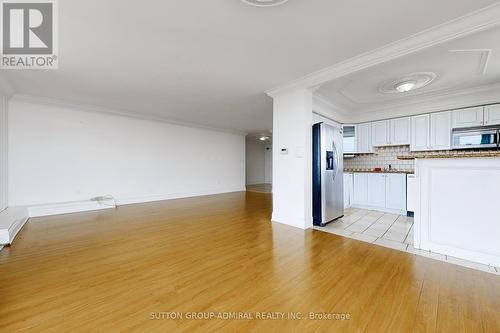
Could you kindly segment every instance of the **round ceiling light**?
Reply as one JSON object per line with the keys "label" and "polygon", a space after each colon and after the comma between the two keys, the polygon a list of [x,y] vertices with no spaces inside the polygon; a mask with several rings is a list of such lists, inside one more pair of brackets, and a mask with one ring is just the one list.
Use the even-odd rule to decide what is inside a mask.
{"label": "round ceiling light", "polygon": [[419,72],[417,73],[413,73],[401,78],[384,82],[379,88],[379,92],[388,94],[395,93],[404,93],[418,89],[422,88],[432,83],[437,77],[436,73],[430,72]]}
{"label": "round ceiling light", "polygon": [[395,85],[395,88],[398,92],[402,93],[407,92],[414,89],[416,85],[416,82],[414,81],[405,81]]}
{"label": "round ceiling light", "polygon": [[285,3],[289,1],[287,0],[241,0],[244,2],[248,4],[253,6],[264,7],[268,7],[280,5]]}

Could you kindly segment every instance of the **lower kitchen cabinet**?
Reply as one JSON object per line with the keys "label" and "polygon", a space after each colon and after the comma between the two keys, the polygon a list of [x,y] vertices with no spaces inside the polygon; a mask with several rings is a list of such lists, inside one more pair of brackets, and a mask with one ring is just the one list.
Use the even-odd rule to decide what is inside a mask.
{"label": "lower kitchen cabinet", "polygon": [[353,202],[353,174],[351,173],[344,173],[344,207],[347,208],[352,206]]}
{"label": "lower kitchen cabinet", "polygon": [[368,205],[375,207],[385,207],[386,203],[386,174],[378,174],[374,173],[372,174],[368,174]]}
{"label": "lower kitchen cabinet", "polygon": [[352,197],[353,197],[352,206],[354,207],[378,210],[388,212],[406,214],[406,174],[386,173],[354,173],[354,183]]}
{"label": "lower kitchen cabinet", "polygon": [[368,203],[368,174],[364,173],[354,173],[354,177],[353,196],[353,205],[362,206],[367,205]]}
{"label": "lower kitchen cabinet", "polygon": [[399,210],[403,211],[406,210],[406,198],[407,192],[406,188],[407,184],[407,178],[405,174],[386,174],[386,192],[385,207],[389,209]]}

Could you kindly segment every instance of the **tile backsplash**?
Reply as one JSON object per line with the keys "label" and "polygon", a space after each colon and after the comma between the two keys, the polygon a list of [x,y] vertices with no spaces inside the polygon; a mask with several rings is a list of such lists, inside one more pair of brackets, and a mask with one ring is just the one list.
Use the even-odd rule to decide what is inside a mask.
{"label": "tile backsplash", "polygon": [[379,167],[386,170],[391,165],[393,169],[406,170],[414,170],[414,160],[400,160],[396,157],[403,155],[410,155],[410,150],[409,146],[392,146],[390,147],[378,147],[374,148],[374,154],[369,154],[357,155],[353,158],[344,158],[344,168],[349,169],[372,169]]}

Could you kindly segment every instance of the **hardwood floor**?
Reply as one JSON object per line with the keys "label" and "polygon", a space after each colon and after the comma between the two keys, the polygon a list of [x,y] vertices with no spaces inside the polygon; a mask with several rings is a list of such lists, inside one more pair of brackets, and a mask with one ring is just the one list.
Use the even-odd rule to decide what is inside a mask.
{"label": "hardwood floor", "polygon": [[[314,230],[304,231],[269,222],[272,195],[247,192],[120,207],[115,210],[33,219],[22,229],[14,245],[0,251],[0,332],[193,332],[294,332],[500,332],[500,278],[494,275]],[[256,316],[256,312],[300,312],[307,318],[310,312],[350,314],[350,320],[188,320],[185,313],[200,312],[244,312]],[[183,313],[184,319],[150,319],[170,311]]]}

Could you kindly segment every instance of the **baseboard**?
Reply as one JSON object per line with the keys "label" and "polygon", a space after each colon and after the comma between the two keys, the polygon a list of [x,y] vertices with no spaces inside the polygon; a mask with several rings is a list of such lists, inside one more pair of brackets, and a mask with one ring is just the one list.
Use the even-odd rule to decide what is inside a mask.
{"label": "baseboard", "polygon": [[40,217],[58,215],[81,212],[92,211],[107,209],[116,208],[115,200],[109,200],[97,201],[89,200],[87,201],[80,201],[61,203],[57,203],[41,205],[30,206],[28,209],[29,217]]}
{"label": "baseboard", "polygon": [[25,224],[29,218],[28,211],[26,207],[10,207],[0,213],[0,244],[11,244],[15,237]]}
{"label": "baseboard", "polygon": [[397,210],[385,208],[376,207],[360,205],[351,205],[350,208],[355,208],[369,210],[377,211],[386,213],[402,215],[407,215],[407,211],[405,210]]}
{"label": "baseboard", "polygon": [[282,217],[277,214],[273,212],[271,218],[271,222],[277,223],[302,230],[306,230],[312,228],[312,225],[306,227],[306,221],[301,219],[286,218]]}
{"label": "baseboard", "polygon": [[231,193],[238,192],[242,192],[246,191],[245,187],[236,187],[224,190],[213,190],[197,192],[174,193],[170,194],[163,195],[147,196],[127,198],[117,198],[116,203],[118,206],[134,204],[153,202],[178,199],[211,195]]}
{"label": "baseboard", "polygon": [[11,244],[17,234],[28,220],[30,218],[59,215],[66,214],[102,210],[116,208],[115,206],[168,200],[219,194],[239,192],[244,192],[246,188],[238,187],[222,190],[212,190],[199,192],[179,193],[163,195],[131,198],[112,199],[97,201],[93,200],[46,204],[23,207],[10,207],[0,213],[0,244]]}

